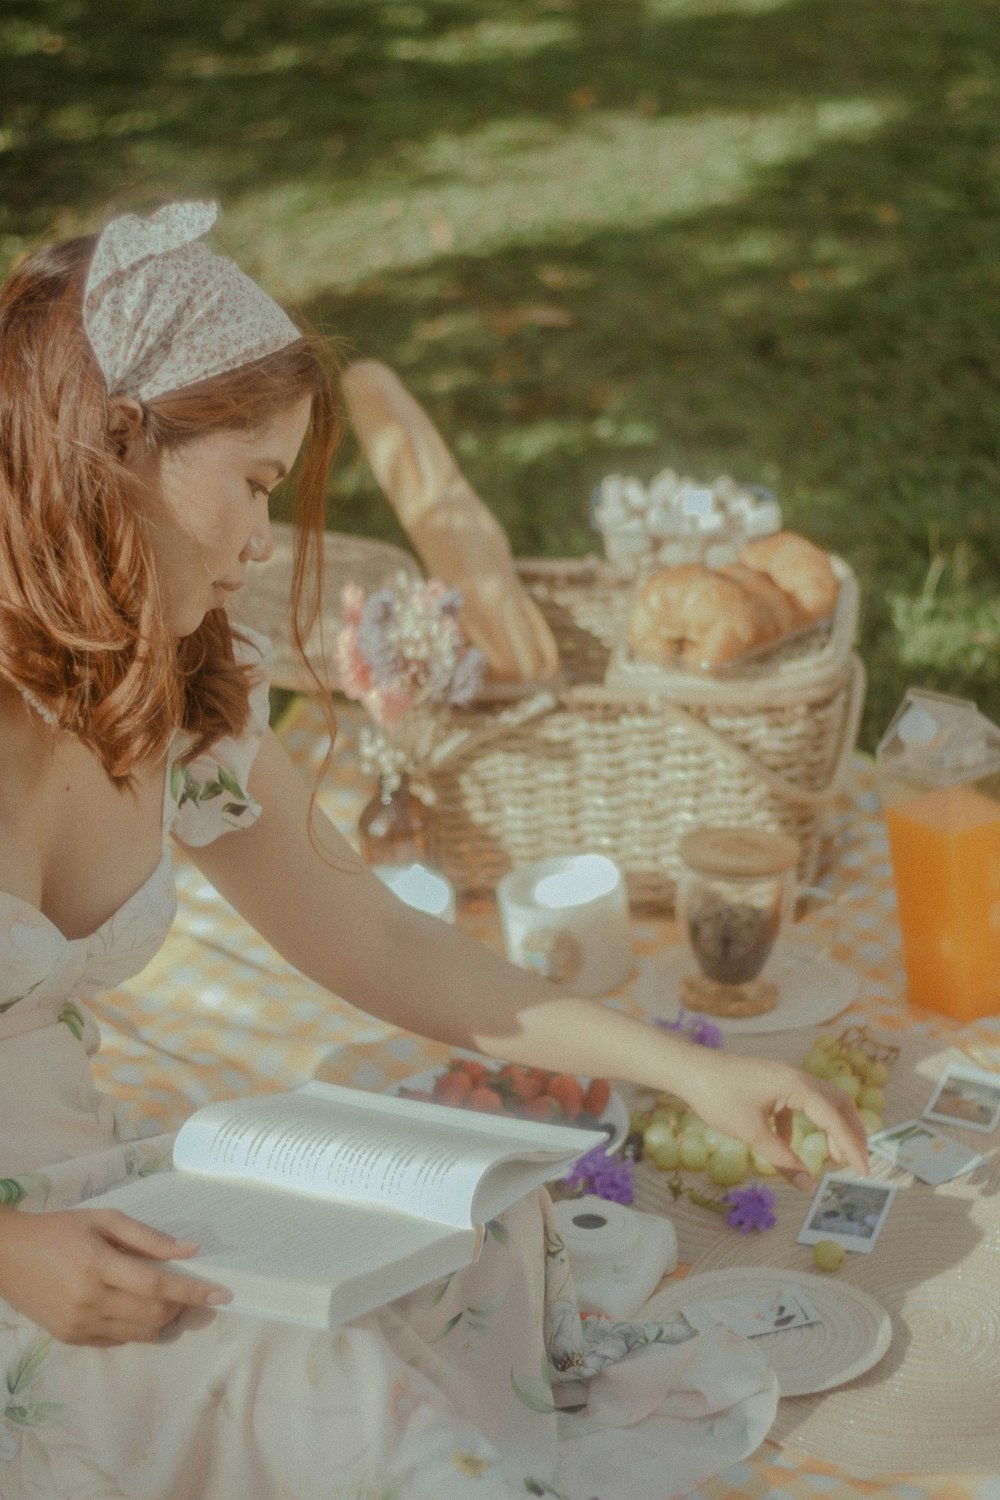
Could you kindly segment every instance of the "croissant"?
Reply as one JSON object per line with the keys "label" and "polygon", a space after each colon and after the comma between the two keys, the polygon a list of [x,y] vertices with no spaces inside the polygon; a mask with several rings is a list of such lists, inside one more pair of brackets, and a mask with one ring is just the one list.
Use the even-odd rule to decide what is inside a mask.
{"label": "croissant", "polygon": [[720,571],[739,584],[767,607],[774,615],[778,624],[777,634],[782,637],[790,635],[811,623],[809,616],[797,598],[780,586],[768,573],[741,563],[724,566]]}
{"label": "croissant", "polygon": [[633,659],[664,665],[674,662],[709,669],[722,668],[765,646],[778,643],[830,614],[836,604],[838,584],[830,559],[822,550],[796,533],[785,532],[750,543],[743,551],[739,562],[716,570],[694,563],[654,570],[637,586],[626,615],[626,640]]}
{"label": "croissant", "polygon": [[639,585],[627,611],[626,633],[629,649],[635,659],[663,664],[676,660],[689,665],[717,668],[727,664],[781,635],[779,616],[767,603],[733,579],[696,563],[655,570]]}
{"label": "croissant", "polygon": [[809,622],[815,622],[831,614],[836,605],[838,590],[837,580],[828,556],[823,550],[798,533],[783,531],[773,535],[752,541],[741,552],[739,562],[750,568],[762,571],[798,602]]}

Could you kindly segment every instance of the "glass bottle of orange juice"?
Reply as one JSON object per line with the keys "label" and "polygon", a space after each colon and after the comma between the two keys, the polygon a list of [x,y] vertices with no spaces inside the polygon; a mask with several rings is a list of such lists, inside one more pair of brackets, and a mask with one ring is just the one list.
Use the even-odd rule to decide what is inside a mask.
{"label": "glass bottle of orange juice", "polygon": [[889,840],[910,1003],[943,1012],[963,1021],[1000,1013],[1000,729],[980,714],[973,702],[910,688],[877,749],[879,781]]}

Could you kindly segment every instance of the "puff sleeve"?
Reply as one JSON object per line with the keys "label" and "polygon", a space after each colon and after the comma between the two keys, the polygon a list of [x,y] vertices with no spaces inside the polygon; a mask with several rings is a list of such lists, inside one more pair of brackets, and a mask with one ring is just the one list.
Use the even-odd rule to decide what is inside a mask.
{"label": "puff sleeve", "polygon": [[240,737],[223,738],[188,764],[173,760],[169,770],[167,794],[172,807],[168,807],[167,827],[180,842],[195,847],[206,845],[232,829],[247,828],[259,817],[261,809],[246,790],[250,770],[269,722],[269,691],[272,655],[269,639],[243,625],[234,639],[235,660],[258,668],[250,693],[250,721]]}

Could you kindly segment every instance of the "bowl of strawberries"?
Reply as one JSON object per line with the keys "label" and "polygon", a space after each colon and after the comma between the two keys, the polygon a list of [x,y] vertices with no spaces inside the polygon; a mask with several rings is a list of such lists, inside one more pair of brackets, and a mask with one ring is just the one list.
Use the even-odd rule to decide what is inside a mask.
{"label": "bowl of strawberries", "polygon": [[629,1129],[629,1112],[625,1103],[604,1078],[584,1078],[518,1064],[489,1062],[473,1054],[457,1053],[442,1066],[416,1075],[395,1086],[393,1093],[449,1106],[604,1131],[608,1138],[607,1150],[612,1151],[624,1142]]}

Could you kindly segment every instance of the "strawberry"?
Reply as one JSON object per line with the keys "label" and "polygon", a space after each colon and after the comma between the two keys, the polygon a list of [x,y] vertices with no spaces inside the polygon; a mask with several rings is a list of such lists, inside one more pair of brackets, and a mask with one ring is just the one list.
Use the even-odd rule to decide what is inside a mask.
{"label": "strawberry", "polygon": [[547,1094],[559,1103],[567,1120],[572,1121],[582,1112],[584,1104],[584,1095],[582,1086],[577,1078],[566,1074],[558,1074],[551,1078],[546,1090]]}
{"label": "strawberry", "polygon": [[473,1086],[480,1084],[485,1078],[487,1071],[486,1065],[477,1059],[465,1058],[452,1058],[448,1065],[450,1070],[466,1074]]}
{"label": "strawberry", "polygon": [[599,1119],[607,1107],[610,1099],[610,1086],[607,1080],[602,1078],[596,1078],[591,1081],[584,1095],[584,1110],[589,1114]]}
{"label": "strawberry", "polygon": [[492,1088],[481,1084],[473,1087],[464,1100],[465,1107],[483,1112],[498,1113],[503,1113],[503,1101],[499,1092]]}
{"label": "strawberry", "polygon": [[438,1102],[449,1105],[462,1105],[474,1087],[472,1081],[463,1070],[450,1069],[438,1075],[434,1082],[433,1091],[434,1097]]}
{"label": "strawberry", "polygon": [[503,1066],[495,1076],[502,1093],[511,1108],[517,1108],[520,1104],[541,1094],[544,1086],[542,1082],[532,1076],[528,1069],[517,1065],[508,1064]]}
{"label": "strawberry", "polygon": [[557,1100],[547,1094],[541,1094],[524,1102],[519,1112],[522,1117],[532,1119],[554,1121],[560,1121],[563,1117],[563,1111]]}

